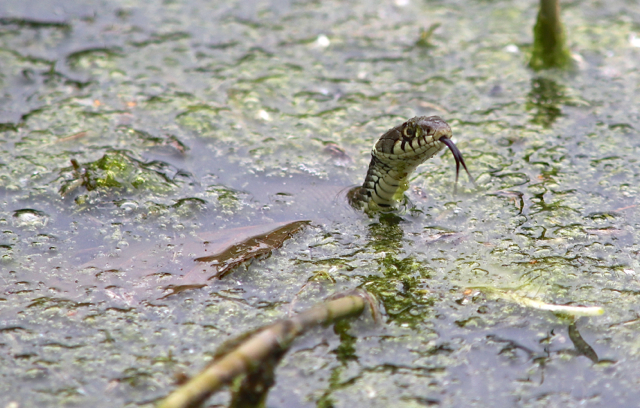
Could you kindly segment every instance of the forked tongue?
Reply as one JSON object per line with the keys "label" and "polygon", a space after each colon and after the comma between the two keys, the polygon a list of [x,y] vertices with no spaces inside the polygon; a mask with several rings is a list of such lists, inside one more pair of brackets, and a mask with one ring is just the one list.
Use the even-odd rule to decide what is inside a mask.
{"label": "forked tongue", "polygon": [[457,185],[459,176],[460,164],[463,166],[471,182],[477,187],[475,180],[471,175],[468,169],[461,153],[457,147],[452,140],[444,136],[443,136],[438,140],[443,143],[448,147],[452,154],[456,162],[456,175],[454,189],[454,193],[457,193]]}

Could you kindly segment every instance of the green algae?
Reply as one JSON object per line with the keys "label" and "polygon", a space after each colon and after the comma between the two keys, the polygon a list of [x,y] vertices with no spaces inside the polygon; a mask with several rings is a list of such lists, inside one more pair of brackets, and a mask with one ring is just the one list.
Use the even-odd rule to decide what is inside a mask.
{"label": "green algae", "polygon": [[120,191],[130,193],[134,190],[147,190],[156,194],[166,194],[173,190],[172,182],[162,170],[161,164],[150,162],[146,163],[132,158],[129,152],[123,151],[110,151],[96,161],[81,164],[74,162],[72,168],[65,171],[73,170],[77,178],[65,181],[60,188],[60,192],[63,196],[70,193],[72,187],[76,186],[80,180],[82,185],[87,191],[116,192]]}
{"label": "green algae", "polygon": [[[386,315],[378,327],[359,322],[313,333],[283,359],[267,403],[294,406],[346,406],[502,405],[541,406],[628,405],[637,399],[638,325],[637,237],[638,153],[637,49],[632,42],[636,10],[621,2],[565,6],[563,16],[576,62],[572,72],[533,73],[527,66],[536,8],[529,2],[352,3],[261,3],[251,7],[195,1],[133,3],[126,1],[96,6],[79,0],[54,22],[47,2],[27,12],[17,3],[6,4],[1,23],[0,173],[0,253],[2,257],[1,370],[8,380],[0,389],[0,404],[49,405],[149,406],[172,386],[175,372],[194,373],[211,359],[211,351],[226,339],[301,309],[331,292],[360,286],[377,294]],[[445,117],[479,187],[463,184],[453,195],[454,161],[447,152],[419,168],[407,191],[410,209],[397,220],[371,219],[348,208],[337,194],[347,186],[361,183],[375,138],[415,114]],[[315,223],[277,249],[235,269],[224,279],[162,299],[154,294],[192,267],[187,261],[203,255],[179,246],[180,239],[216,235],[233,239],[241,228],[313,218]],[[517,287],[528,284],[526,295],[549,304],[602,305],[606,315],[573,322],[502,299],[466,293],[468,287]],[[134,256],[160,262],[153,274],[112,265],[139,244],[145,249]],[[208,403],[226,405],[230,398],[222,393]],[[98,259],[109,267],[94,269],[82,266]]]}

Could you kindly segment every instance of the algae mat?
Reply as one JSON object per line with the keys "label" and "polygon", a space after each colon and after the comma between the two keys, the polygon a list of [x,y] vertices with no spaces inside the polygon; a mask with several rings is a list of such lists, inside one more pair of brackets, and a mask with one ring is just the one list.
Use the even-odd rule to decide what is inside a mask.
{"label": "algae mat", "polygon": [[[384,319],[380,325],[365,319],[308,334],[283,360],[266,404],[273,407],[568,406],[631,406],[640,398],[640,307],[638,207],[640,135],[640,8],[632,2],[567,3],[562,11],[575,67],[570,71],[533,73],[527,66],[537,6],[531,1],[260,2],[27,0],[0,4],[0,406],[150,406],[175,387],[176,374],[198,372],[223,341],[303,309],[340,290],[363,287],[380,299]],[[372,143],[384,131],[417,114],[445,117],[479,187],[463,183],[453,195],[454,161],[448,152],[420,167],[409,190],[410,210],[396,218],[370,218],[347,207],[343,189],[363,181]],[[196,278],[181,287],[178,280],[193,269],[193,259],[214,259],[206,249],[262,245],[270,231],[303,219],[312,222],[263,251],[242,254],[240,265],[220,279]],[[604,307],[605,315],[574,320],[530,307],[531,302]],[[229,404],[228,392],[211,397],[210,406]]]}

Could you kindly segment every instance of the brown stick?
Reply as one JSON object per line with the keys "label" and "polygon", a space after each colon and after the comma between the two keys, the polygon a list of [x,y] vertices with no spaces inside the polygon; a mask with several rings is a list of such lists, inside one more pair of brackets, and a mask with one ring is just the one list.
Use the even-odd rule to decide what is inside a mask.
{"label": "brown stick", "polygon": [[200,373],[171,394],[159,404],[157,408],[175,408],[192,407],[203,402],[211,395],[240,375],[250,372],[269,356],[287,349],[294,339],[312,327],[329,324],[341,319],[360,315],[364,309],[366,304],[373,305],[370,295],[364,292],[359,292],[331,300],[316,306],[289,319],[279,321],[258,331],[241,344],[217,359]]}

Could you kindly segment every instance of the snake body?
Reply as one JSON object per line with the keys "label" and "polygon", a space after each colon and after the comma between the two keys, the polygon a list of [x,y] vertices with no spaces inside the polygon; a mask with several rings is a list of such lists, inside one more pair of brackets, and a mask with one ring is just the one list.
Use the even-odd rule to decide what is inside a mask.
{"label": "snake body", "polygon": [[349,195],[349,200],[352,206],[362,209],[367,212],[386,211],[395,210],[408,187],[408,179],[412,172],[421,164],[432,157],[446,146],[451,150],[456,161],[457,168],[456,177],[457,182],[460,163],[468,171],[461,154],[451,140],[452,134],[450,126],[441,118],[437,116],[422,116],[413,118],[391,129],[381,136],[374,146],[371,153],[372,158],[363,185],[352,190]]}

